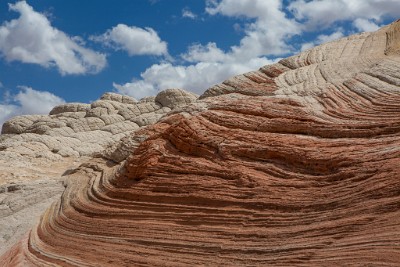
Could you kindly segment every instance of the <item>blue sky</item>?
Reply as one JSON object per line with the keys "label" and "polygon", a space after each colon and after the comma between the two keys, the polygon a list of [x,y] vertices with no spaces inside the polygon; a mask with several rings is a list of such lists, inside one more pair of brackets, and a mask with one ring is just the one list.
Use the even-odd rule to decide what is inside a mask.
{"label": "blue sky", "polygon": [[160,90],[176,87],[185,89],[200,94],[210,86],[237,74],[257,69],[262,66],[322,43],[363,31],[373,31],[393,21],[400,12],[400,1],[396,0],[185,0],[134,0],[94,1],[70,0],[66,1],[42,0],[12,1],[1,0],[0,5],[0,125],[10,117],[23,114],[46,114],[55,105],[65,102],[89,102],[98,99],[104,92],[112,91],[130,95],[138,99],[145,96],[157,94]]}

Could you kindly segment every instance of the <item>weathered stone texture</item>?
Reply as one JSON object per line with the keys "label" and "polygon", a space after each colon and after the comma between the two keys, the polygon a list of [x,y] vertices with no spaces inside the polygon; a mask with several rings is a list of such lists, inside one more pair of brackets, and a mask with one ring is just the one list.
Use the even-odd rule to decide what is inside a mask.
{"label": "weathered stone texture", "polygon": [[153,124],[171,110],[196,101],[197,96],[179,89],[169,89],[159,93],[156,98],[148,98],[138,102],[134,98],[113,93],[106,93],[98,100],[90,104],[70,103],[57,106],[51,111],[49,116],[41,115],[28,115],[16,117],[4,123],[2,130],[2,135],[9,135],[1,145],[4,150],[18,150],[20,142],[30,144],[34,142],[44,144],[38,150],[32,149],[32,157],[36,157],[38,153],[42,154],[48,152],[47,157],[57,158],[69,156],[91,156],[102,151],[105,147],[114,143],[138,128]]}
{"label": "weathered stone texture", "polygon": [[[145,99],[138,102],[133,98],[113,93],[106,93],[98,100],[90,104],[74,103],[65,104],[55,107],[48,116],[42,115],[32,115],[15,117],[4,124],[0,138],[0,255],[23,235],[22,234],[34,225],[41,214],[54,200],[59,198],[64,188],[62,184],[70,169],[75,168],[90,157],[103,155],[116,160],[122,160],[130,153],[122,146],[116,146],[122,138],[129,136],[132,132],[156,122],[170,111],[188,103],[195,101],[198,97],[178,89],[172,89],[165,93],[160,93],[162,99],[166,98],[176,102],[169,102],[167,107],[155,101],[155,97]],[[131,147],[133,142],[126,142],[127,146]],[[6,188],[20,188],[11,191]],[[105,148],[110,146],[107,151],[103,152]]]}

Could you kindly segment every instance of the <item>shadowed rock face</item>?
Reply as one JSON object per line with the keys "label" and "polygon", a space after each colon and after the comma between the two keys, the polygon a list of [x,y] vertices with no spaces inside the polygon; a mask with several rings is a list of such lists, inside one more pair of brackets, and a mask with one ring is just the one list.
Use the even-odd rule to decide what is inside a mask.
{"label": "shadowed rock face", "polygon": [[373,33],[363,33],[320,46],[256,71],[235,77],[207,90],[200,100],[171,113],[155,124],[134,133],[106,151],[106,158],[114,160],[92,159],[69,175],[69,183],[61,198],[44,213],[40,222],[28,235],[0,258],[3,265],[72,266],[119,266],[250,265],[269,266],[374,265],[398,266],[400,261],[400,68],[398,22]]}

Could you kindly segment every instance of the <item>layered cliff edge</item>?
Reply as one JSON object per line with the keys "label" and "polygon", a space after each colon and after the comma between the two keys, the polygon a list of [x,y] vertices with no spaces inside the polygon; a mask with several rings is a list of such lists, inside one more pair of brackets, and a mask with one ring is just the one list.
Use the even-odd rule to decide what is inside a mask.
{"label": "layered cliff edge", "polygon": [[[126,118],[119,107],[123,97],[108,94],[111,103],[91,104],[75,122],[56,125],[57,107],[50,117],[41,117],[42,122],[8,122],[2,132],[13,134],[3,137],[0,154],[12,157],[31,155],[54,163],[74,158],[76,163],[85,159],[85,163],[64,173],[64,189],[61,197],[47,209],[36,226],[17,243],[0,257],[3,266],[103,266],[272,265],[280,266],[373,265],[398,266],[400,262],[400,100],[400,22],[396,22],[373,33],[363,33],[319,46],[256,71],[237,76],[209,89],[199,99],[178,89],[172,93],[185,99],[179,107],[168,107],[167,103],[177,102],[146,99],[139,101],[125,100],[141,111],[137,115],[130,106]],[[129,122],[148,121],[145,127],[112,133],[105,138],[91,131],[105,132],[106,122],[100,116],[114,118],[115,113]],[[59,141],[58,147],[41,140],[46,135]],[[144,120],[143,110],[160,116],[152,120]],[[92,142],[96,145],[85,152],[83,148]],[[83,111],[74,108],[68,117]],[[63,107],[61,114],[70,112],[68,107]],[[93,134],[87,141],[85,131]],[[19,152],[21,147],[30,149]]]}

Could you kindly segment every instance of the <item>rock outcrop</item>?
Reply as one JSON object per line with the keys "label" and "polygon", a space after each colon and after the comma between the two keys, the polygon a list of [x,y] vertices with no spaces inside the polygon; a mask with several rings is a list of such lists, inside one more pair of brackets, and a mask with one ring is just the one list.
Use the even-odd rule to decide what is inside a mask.
{"label": "rock outcrop", "polygon": [[60,199],[44,213],[38,225],[0,258],[4,266],[55,266],[191,266],[195,265],[300,266],[398,266],[400,261],[400,57],[398,49],[399,21],[372,33],[363,33],[325,44],[256,71],[235,77],[209,89],[198,100],[171,112],[156,123],[125,136],[120,142],[107,148],[103,158],[92,159],[69,173],[67,186]]}
{"label": "rock outcrop", "polygon": [[70,103],[57,106],[50,111],[50,115],[29,115],[16,117],[4,123],[2,130],[3,135],[11,134],[3,139],[0,146],[1,150],[13,151],[17,154],[29,154],[33,157],[39,157],[58,160],[63,157],[70,157],[91,156],[102,151],[109,145],[117,142],[132,131],[156,122],[169,111],[195,101],[198,97],[191,93],[178,89],[169,89],[159,93],[156,98],[151,99],[147,98],[138,101],[131,97],[112,93],[106,93],[98,100],[90,104]]}
{"label": "rock outcrop", "polygon": [[[64,189],[63,182],[68,173],[90,158],[96,156],[100,156],[105,148],[113,144],[118,144],[119,140],[127,136],[133,131],[138,130],[157,121],[163,116],[172,110],[178,109],[196,100],[197,96],[191,93],[178,89],[169,89],[159,93],[156,97],[142,99],[138,101],[130,97],[112,93],[106,93],[98,100],[90,104],[72,103],[57,106],[47,115],[32,115],[15,117],[4,124],[0,138],[0,255],[21,237],[27,230],[33,226],[36,220],[51,203],[60,196]],[[105,154],[118,158],[122,151],[110,147]]]}

